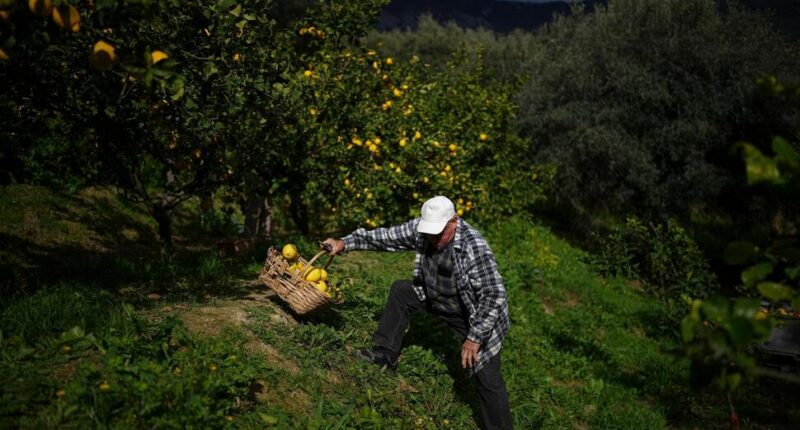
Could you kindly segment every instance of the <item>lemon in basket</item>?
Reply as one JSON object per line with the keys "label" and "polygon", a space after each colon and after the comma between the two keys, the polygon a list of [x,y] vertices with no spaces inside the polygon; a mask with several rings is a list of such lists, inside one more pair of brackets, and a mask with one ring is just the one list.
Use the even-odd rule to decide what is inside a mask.
{"label": "lemon in basket", "polygon": [[316,282],[321,281],[322,276],[322,272],[320,269],[314,268],[313,268],[305,275],[305,279],[312,283]]}
{"label": "lemon in basket", "polygon": [[282,256],[288,261],[292,261],[294,260],[299,256],[296,246],[293,244],[287,244],[283,247],[282,252]]}
{"label": "lemon in basket", "polygon": [[327,281],[328,277],[328,274],[326,270],[324,269],[320,269],[320,280],[323,281]]}
{"label": "lemon in basket", "polygon": [[320,281],[315,284],[316,288],[326,296],[326,297],[331,298],[331,294],[329,293],[327,283],[324,281]]}

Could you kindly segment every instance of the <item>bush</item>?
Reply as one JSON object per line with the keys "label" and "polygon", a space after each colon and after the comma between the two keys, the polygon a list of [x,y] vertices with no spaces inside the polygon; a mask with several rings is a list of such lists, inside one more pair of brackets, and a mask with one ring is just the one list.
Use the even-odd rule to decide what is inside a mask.
{"label": "bush", "polygon": [[718,288],[718,282],[702,252],[687,231],[674,220],[670,220],[665,224],[645,225],[636,218],[628,218],[625,226],[614,228],[605,238],[598,238],[598,251],[593,258],[593,262],[599,271],[605,274],[643,281],[651,292],[664,299],[676,299],[684,294],[693,297],[707,297]]}
{"label": "bush", "polygon": [[791,110],[773,115],[781,107],[765,102],[752,83],[763,73],[797,76],[797,47],[773,30],[760,15],[742,10],[734,4],[723,14],[714,0],[611,0],[607,6],[598,6],[596,11],[558,19],[539,36],[546,49],[534,58],[529,77],[517,96],[519,126],[541,161],[559,165],[554,203],[573,214],[593,214],[605,209],[616,215],[630,213],[650,219],[660,214],[678,215],[695,205],[715,205],[740,188],[736,179],[740,162],[729,155],[729,142],[747,135],[760,139],[786,128],[796,135],[798,124],[790,119]]}

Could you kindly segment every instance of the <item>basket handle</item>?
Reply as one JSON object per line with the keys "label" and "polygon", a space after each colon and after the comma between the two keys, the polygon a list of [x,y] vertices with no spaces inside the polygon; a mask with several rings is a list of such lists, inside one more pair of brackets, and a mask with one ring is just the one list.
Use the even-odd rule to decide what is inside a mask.
{"label": "basket handle", "polygon": [[[308,262],[307,266],[312,266],[317,259],[324,254],[328,254],[328,251],[324,249],[319,252]],[[327,270],[329,266],[332,262],[335,256],[333,255],[329,255],[329,259],[328,260],[323,267],[323,269],[327,271]]]}

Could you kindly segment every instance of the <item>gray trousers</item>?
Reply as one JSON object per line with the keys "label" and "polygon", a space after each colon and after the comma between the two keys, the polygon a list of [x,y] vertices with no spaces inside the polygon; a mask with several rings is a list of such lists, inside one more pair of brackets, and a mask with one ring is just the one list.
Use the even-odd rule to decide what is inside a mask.
{"label": "gray trousers", "polygon": [[[387,302],[380,320],[378,328],[373,337],[374,346],[390,351],[391,355],[394,362],[399,355],[403,338],[408,327],[411,313],[423,309],[430,311],[419,298],[414,290],[412,280],[398,280],[392,284]],[[477,383],[482,415],[486,429],[493,430],[501,430],[512,429],[512,422],[506,386],[501,373],[501,354],[497,353],[475,376]],[[469,328],[467,317],[463,315],[443,315],[435,312],[431,312],[450,326],[461,338],[463,343],[466,339]]]}

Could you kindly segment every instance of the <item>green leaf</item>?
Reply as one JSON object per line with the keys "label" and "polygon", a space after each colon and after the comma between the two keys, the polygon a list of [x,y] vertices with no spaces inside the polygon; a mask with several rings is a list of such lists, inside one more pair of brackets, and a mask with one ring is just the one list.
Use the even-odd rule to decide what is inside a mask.
{"label": "green leaf", "polygon": [[746,269],[741,273],[741,277],[746,286],[751,286],[767,277],[774,269],[774,265],[770,262],[761,262]]}
{"label": "green leaf", "polygon": [[780,137],[774,137],[772,141],[772,150],[776,153],[778,157],[789,164],[793,165],[798,164],[799,161],[797,152],[793,146],[789,142],[784,139]]}
{"label": "green leaf", "polygon": [[204,70],[204,74],[206,78],[207,78],[219,72],[219,70],[214,62],[210,62],[205,65]]}
{"label": "green leaf", "polygon": [[750,319],[754,318],[757,312],[760,308],[760,300],[754,299],[739,298],[734,300],[733,307],[733,315],[741,317]]}
{"label": "green leaf", "polygon": [[265,424],[270,425],[276,425],[278,422],[277,418],[267,414],[259,412],[258,414],[259,416]]}
{"label": "green leaf", "polygon": [[720,296],[716,296],[707,300],[702,303],[702,310],[707,319],[720,323],[729,317],[730,310],[730,301],[726,298]]}
{"label": "green leaf", "polygon": [[780,173],[776,161],[764,155],[758,148],[751,144],[744,142],[740,142],[735,146],[743,148],[743,155],[746,165],[746,170],[747,180],[750,185],[761,182],[779,182],[780,178]]}
{"label": "green leaf", "polygon": [[170,86],[171,96],[172,100],[177,101],[183,97],[185,89],[183,79],[176,79],[172,81]]}
{"label": "green leaf", "polygon": [[691,342],[694,339],[697,325],[698,325],[698,319],[690,315],[684,318],[681,322],[681,329],[683,341],[685,343]]}
{"label": "green leaf", "polygon": [[736,389],[740,384],[742,380],[742,375],[739,373],[734,373],[729,375],[728,374],[728,379],[727,383],[730,390],[732,391]]}
{"label": "green leaf", "polygon": [[241,13],[242,9],[241,3],[240,5],[239,3],[236,7],[229,12],[232,15],[236,17],[239,17]]}
{"label": "green leaf", "polygon": [[748,263],[754,261],[758,253],[758,248],[752,243],[745,241],[736,241],[729,244],[726,248],[723,254],[723,260],[730,265],[735,265]]}
{"label": "green leaf", "polygon": [[792,289],[784,285],[779,283],[769,282],[763,282],[758,284],[758,291],[765,297],[773,301],[778,301],[790,298],[792,295]]}
{"label": "green leaf", "polygon": [[800,277],[800,266],[797,266],[793,267],[786,267],[785,270],[786,275],[791,279],[794,280]]}
{"label": "green leaf", "polygon": [[242,29],[245,27],[248,21],[246,20],[241,20],[235,24],[236,27],[241,30]]}
{"label": "green leaf", "polygon": [[219,12],[226,10],[235,4],[237,0],[219,0],[215,6],[215,10]]}
{"label": "green leaf", "polygon": [[726,323],[725,327],[727,328],[729,337],[735,346],[742,347],[750,343],[752,340],[754,332],[751,321],[743,317],[734,316]]}

